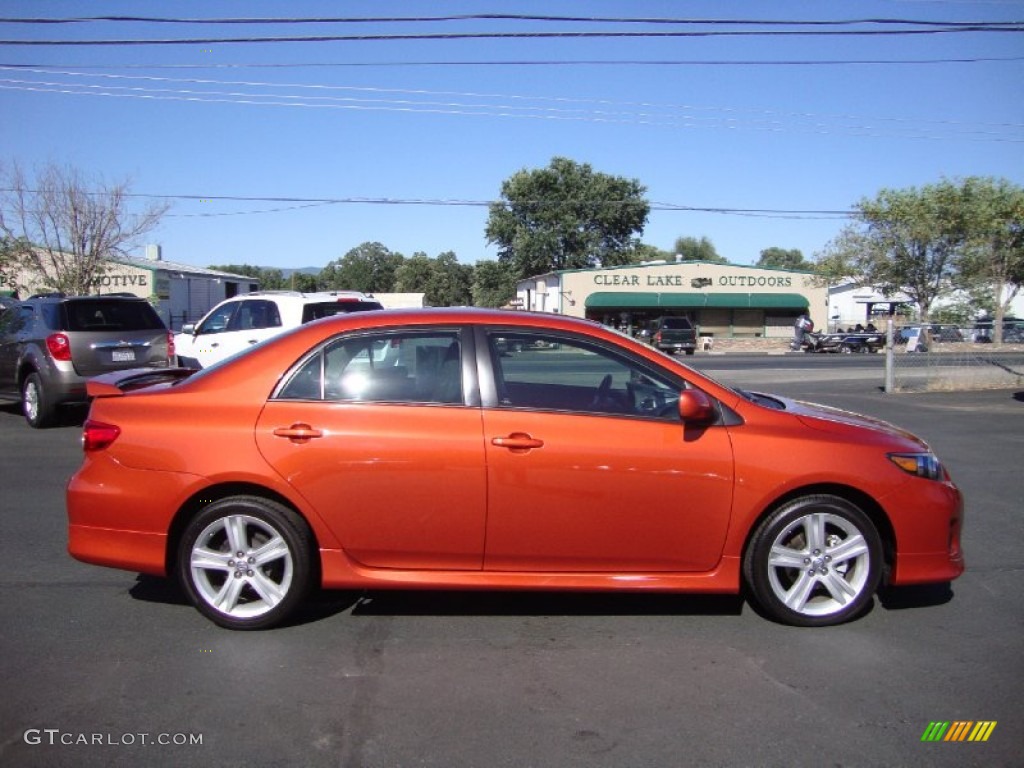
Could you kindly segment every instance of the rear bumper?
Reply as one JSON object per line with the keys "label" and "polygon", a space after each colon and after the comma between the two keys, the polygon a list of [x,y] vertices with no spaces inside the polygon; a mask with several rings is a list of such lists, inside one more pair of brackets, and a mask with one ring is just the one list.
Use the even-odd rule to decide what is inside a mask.
{"label": "rear bumper", "polygon": [[68,553],[81,562],[161,576],[166,576],[166,535],[135,531],[118,530],[71,524],[69,528]]}

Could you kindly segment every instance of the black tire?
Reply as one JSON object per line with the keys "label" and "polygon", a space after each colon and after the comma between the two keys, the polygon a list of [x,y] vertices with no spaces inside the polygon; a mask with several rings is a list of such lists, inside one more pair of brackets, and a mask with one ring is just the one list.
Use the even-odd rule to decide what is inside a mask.
{"label": "black tire", "polygon": [[305,599],[312,586],[316,570],[313,558],[316,551],[314,539],[305,522],[293,511],[275,501],[253,496],[235,496],[216,501],[197,514],[186,527],[178,548],[177,570],[182,586],[195,607],[210,620],[222,627],[238,630],[266,629],[284,622]]}
{"label": "black tire", "polygon": [[692,349],[687,349],[686,348],[685,353],[688,356],[692,356],[696,350]]}
{"label": "black tire", "polygon": [[772,619],[795,626],[827,626],[843,623],[860,615],[871,603],[883,569],[881,539],[873,523],[861,509],[843,498],[829,495],[809,495],[786,503],[766,517],[750,537],[744,558],[743,573],[748,590],[759,608]]}
{"label": "black tire", "polygon": [[22,385],[22,395],[21,402],[23,415],[30,426],[37,429],[42,429],[52,426],[55,421],[56,410],[45,390],[41,378],[38,373],[34,372],[27,376]]}

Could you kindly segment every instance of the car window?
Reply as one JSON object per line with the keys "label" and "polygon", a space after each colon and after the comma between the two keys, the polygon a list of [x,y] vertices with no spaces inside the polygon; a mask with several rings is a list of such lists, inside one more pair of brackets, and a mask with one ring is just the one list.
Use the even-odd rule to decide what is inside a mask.
{"label": "car window", "polygon": [[382,309],[382,305],[377,301],[338,301],[322,302],[306,304],[303,308],[302,323],[304,324],[314,320],[339,314]]}
{"label": "car window", "polygon": [[111,299],[102,300],[68,301],[64,303],[66,316],[66,331],[125,331],[158,330],[164,327],[162,322],[152,307],[144,301]]}
{"label": "car window", "polygon": [[240,330],[261,329],[277,327],[281,327],[282,323],[279,311],[276,303],[268,300],[248,300],[241,302],[229,326],[231,330]]}
{"label": "car window", "polygon": [[540,333],[496,331],[488,334],[500,407],[506,407],[679,419],[677,406],[680,386],[639,361],[627,358],[609,349],[582,339]]}
{"label": "car window", "polygon": [[351,336],[334,341],[312,355],[296,369],[278,395],[282,399],[322,399],[332,401],[361,401],[459,404],[463,402],[462,375],[462,350],[458,333],[454,331],[437,332],[404,332]]}
{"label": "car window", "polygon": [[224,332],[228,330],[233,316],[237,310],[240,302],[230,302],[217,308],[202,322],[197,330],[197,334],[208,334]]}

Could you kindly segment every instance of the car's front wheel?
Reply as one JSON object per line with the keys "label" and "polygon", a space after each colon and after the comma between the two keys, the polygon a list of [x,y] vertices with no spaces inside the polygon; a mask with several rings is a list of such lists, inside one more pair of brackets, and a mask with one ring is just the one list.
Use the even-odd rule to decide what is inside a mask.
{"label": "car's front wheel", "polygon": [[827,495],[809,495],[786,503],[766,518],[753,534],[744,559],[744,574],[749,590],[762,610],[776,620],[796,626],[826,626],[840,623],[856,617],[868,606],[879,583],[883,566],[881,540],[875,526],[862,510],[843,498]]}
{"label": "car's front wheel", "polygon": [[34,371],[26,377],[22,387],[22,410],[28,424],[32,427],[38,429],[46,428],[54,422],[55,408],[51,403],[45,391],[40,375]]}
{"label": "car's front wheel", "polygon": [[263,629],[279,624],[292,614],[305,597],[312,585],[315,568],[312,560],[315,549],[312,535],[303,520],[283,505],[260,497],[236,496],[216,501],[197,515],[187,526],[178,549],[178,573],[184,589],[198,610],[218,625],[233,629]]}

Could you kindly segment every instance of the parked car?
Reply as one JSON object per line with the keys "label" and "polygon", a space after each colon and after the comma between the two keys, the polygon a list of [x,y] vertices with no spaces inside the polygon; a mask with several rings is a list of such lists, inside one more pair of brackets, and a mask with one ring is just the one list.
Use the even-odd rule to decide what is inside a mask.
{"label": "parked car", "polygon": [[694,354],[697,342],[696,337],[696,331],[692,323],[688,318],[672,316],[659,318],[652,322],[648,339],[652,345],[661,350],[670,353],[684,352],[688,355]]}
{"label": "parked car", "polygon": [[68,297],[57,295],[18,301],[0,314],[0,401],[21,403],[24,416],[30,425],[37,428],[51,426],[56,420],[60,406],[84,403],[87,397],[85,382],[89,377],[112,371],[143,366],[167,368],[173,357],[173,337],[151,305],[143,299],[118,295]]}
{"label": "parked car", "polygon": [[961,342],[965,339],[959,327],[954,325],[934,323],[910,324],[894,329],[894,344],[905,344],[913,334],[913,329],[918,329],[918,333],[926,333],[928,339],[933,343]]}
{"label": "parked car", "polygon": [[290,291],[264,291],[240,295],[227,299],[216,306],[196,324],[186,324],[175,338],[179,365],[196,369],[203,368],[292,328],[317,319],[343,313],[382,309],[382,305],[370,296],[359,292],[350,291],[322,293],[305,293]]}
{"label": "parked car", "polygon": [[[1002,321],[1002,343],[1024,343],[1024,320],[1014,317],[1007,317]],[[992,343],[994,339],[994,319],[976,321],[971,333],[972,340],[977,343]]]}
{"label": "parked car", "polygon": [[[84,462],[68,483],[69,552],[81,561],[150,574],[178,576],[191,602],[214,623],[239,630],[268,627],[287,620],[311,588],[522,589],[739,593],[744,585],[761,612],[780,622],[814,627],[850,620],[866,610],[878,585],[946,582],[961,574],[962,495],[925,442],[884,422],[825,407],[726,387],[637,341],[595,323],[556,315],[464,309],[353,313],[298,327],[205,371],[125,372],[90,380],[91,410],[83,429]],[[501,356],[499,341],[521,347],[514,355]]]}

